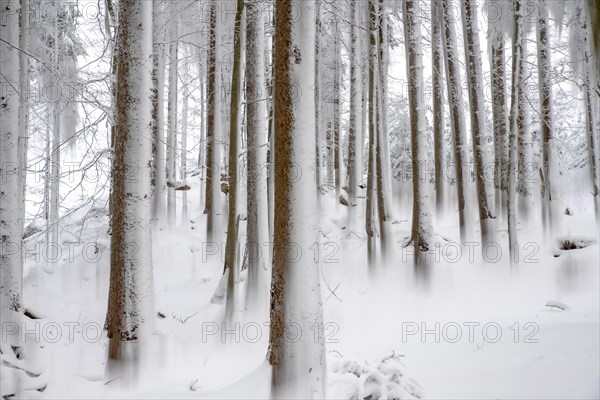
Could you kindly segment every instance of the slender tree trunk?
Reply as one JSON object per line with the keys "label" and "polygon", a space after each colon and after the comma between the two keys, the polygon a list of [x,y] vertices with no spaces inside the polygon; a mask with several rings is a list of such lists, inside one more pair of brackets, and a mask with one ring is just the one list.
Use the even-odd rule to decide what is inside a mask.
{"label": "slender tree trunk", "polygon": [[506,83],[504,47],[504,36],[499,27],[490,27],[490,61],[492,93],[492,106],[495,152],[495,167],[494,182],[496,191],[495,195],[497,217],[500,221],[500,215],[506,215],[506,200],[508,183],[507,179],[508,157],[508,144],[506,98]]}
{"label": "slender tree trunk", "polygon": [[166,208],[165,200],[166,180],[166,168],[164,138],[164,75],[165,65],[164,42],[165,38],[162,15],[164,11],[163,7],[159,6],[159,0],[154,0],[153,19],[153,95],[153,161],[154,170],[153,175],[153,216],[155,220],[160,220],[164,219]]}
{"label": "slender tree trunk", "polygon": [[407,72],[409,91],[409,106],[411,137],[413,183],[413,206],[411,235],[415,251],[416,266],[423,266],[426,262],[424,253],[431,249],[432,225],[428,189],[427,175],[425,169],[429,162],[426,140],[425,115],[425,106],[423,100],[423,73],[421,23],[417,8],[418,2],[411,0],[405,0],[403,4],[405,48],[408,59],[407,66]]}
{"label": "slender tree trunk", "polygon": [[[305,255],[319,243],[318,234],[317,195],[311,174],[296,175],[297,166],[306,171],[314,162],[315,123],[314,118],[315,105],[313,96],[302,96],[291,102],[294,87],[305,93],[310,93],[314,80],[315,2],[305,0],[278,0],[276,4],[275,31],[275,146],[277,165],[276,174],[274,251],[273,278],[271,290],[271,315],[269,353],[268,359],[272,367],[272,397],[323,398],[325,385],[325,350],[323,340],[323,325],[319,262],[312,257],[299,256],[299,248]],[[298,340],[291,341],[287,335],[290,326],[298,327]]]}
{"label": "slender tree trunk", "polygon": [[20,193],[20,197],[21,217],[24,224],[25,222],[26,179],[27,164],[28,162],[28,135],[29,113],[29,105],[30,67],[29,52],[30,54],[30,40],[29,38],[30,22],[29,14],[30,4],[29,0],[21,0],[20,25],[20,39],[19,66],[20,70],[19,79],[20,98],[19,117],[19,179],[22,189]]}
{"label": "slender tree trunk", "polygon": [[362,106],[361,102],[362,92],[362,72],[360,67],[361,53],[360,7],[355,2],[351,2],[351,15],[353,23],[350,29],[350,108],[348,135],[348,147],[347,168],[348,184],[347,182],[348,204],[348,229],[352,231],[356,221],[356,199],[359,181],[360,168],[359,168],[362,151]]}
{"label": "slender tree trunk", "polygon": [[442,36],[441,29],[442,25],[441,4],[439,0],[431,0],[432,50],[432,80],[433,102],[433,118],[435,169],[435,199],[436,209],[438,217],[442,217],[444,194],[444,174],[443,170],[444,164],[444,144],[445,140],[444,135],[443,83],[443,59]]}
{"label": "slender tree trunk", "polygon": [[467,75],[470,103],[471,129],[475,166],[475,181],[477,190],[482,244],[484,246],[490,242],[493,231],[493,214],[489,200],[485,174],[487,167],[485,160],[485,145],[487,133],[486,114],[483,93],[483,77],[480,45],[478,36],[479,30],[476,4],[471,0],[462,0],[463,8],[463,20],[465,57],[467,61]]}
{"label": "slender tree trunk", "polygon": [[379,225],[379,231],[381,246],[381,253],[385,257],[389,248],[390,233],[389,232],[390,211],[389,207],[390,201],[390,187],[389,171],[391,164],[389,153],[389,149],[387,129],[387,70],[386,66],[387,42],[385,34],[386,28],[383,0],[379,0],[379,4],[377,10],[377,41],[376,78],[375,110],[376,147],[376,160],[377,210]]}
{"label": "slender tree trunk", "polygon": [[219,172],[219,162],[218,153],[216,150],[216,119],[220,118],[217,112],[217,103],[219,99],[216,77],[217,73],[216,60],[217,13],[215,0],[210,3],[209,18],[210,30],[208,43],[207,72],[207,96],[206,159],[206,174],[205,205],[204,212],[207,216],[207,240],[212,242],[214,234],[214,224],[215,212],[218,200],[218,187],[220,179]]}
{"label": "slender tree trunk", "polygon": [[518,206],[521,222],[526,222],[529,218],[531,190],[531,172],[532,167],[531,158],[531,136],[528,109],[525,99],[527,87],[526,77],[527,78],[526,64],[527,58],[527,39],[524,32],[521,35],[519,74],[518,88],[519,92],[518,98],[519,104],[517,122],[518,128],[517,143],[518,147],[517,180]]}
{"label": "slender tree trunk", "polygon": [[376,120],[375,116],[376,110],[376,91],[375,72],[377,55],[376,38],[376,19],[375,0],[369,0],[368,5],[369,30],[368,83],[368,131],[369,135],[368,144],[368,165],[367,174],[365,226],[368,239],[368,251],[369,269],[375,268],[374,262],[374,240],[375,234],[374,230],[375,206],[374,208],[375,197],[375,180],[376,170],[375,165],[376,137]]}
{"label": "slender tree trunk", "polygon": [[228,194],[229,198],[228,226],[225,252],[224,273],[228,273],[228,283],[226,307],[228,321],[231,321],[235,306],[234,269],[237,268],[235,255],[237,247],[237,235],[236,222],[238,218],[237,208],[238,182],[237,172],[238,166],[238,116],[240,104],[240,100],[241,84],[240,79],[241,57],[241,35],[244,0],[237,0],[237,7],[236,11],[234,32],[232,80],[230,104],[229,151],[229,190]]}
{"label": "slender tree trunk", "polygon": [[113,205],[111,247],[111,266],[106,327],[109,339],[109,359],[134,361],[144,354],[140,347],[146,341],[152,327],[153,311],[153,285],[151,235],[151,185],[152,169],[151,165],[152,149],[151,105],[152,91],[152,1],[121,0],[119,12],[119,46],[117,88],[117,130],[115,144],[115,159],[112,172],[113,186]]}
{"label": "slender tree trunk", "polygon": [[184,190],[182,190],[181,211],[182,209],[181,220],[183,225],[188,224],[188,213],[187,190],[184,189],[187,184],[187,136],[188,126],[189,96],[189,77],[190,73],[189,68],[189,62],[186,56],[184,63],[184,74],[187,82],[183,86],[182,100],[181,129],[180,170],[181,184]]}
{"label": "slender tree trunk", "polygon": [[461,85],[462,80],[460,74],[459,57],[457,49],[456,33],[454,23],[455,16],[452,14],[452,10],[449,6],[449,0],[443,0],[442,4],[444,21],[444,36],[445,40],[444,53],[447,75],[448,94],[450,106],[450,111],[452,130],[454,138],[454,151],[457,188],[460,235],[460,242],[464,244],[466,235],[465,216],[465,185],[468,180],[465,176],[464,167],[468,159],[467,150],[466,133]]}
{"label": "slender tree trunk", "polygon": [[247,220],[248,279],[246,293],[248,310],[258,316],[268,315],[268,307],[269,285],[270,278],[268,274],[270,270],[269,255],[261,252],[265,243],[269,242],[267,198],[266,165],[266,108],[264,40],[264,18],[262,12],[263,0],[252,0],[247,3],[246,14],[246,68],[245,72],[247,107]]}
{"label": "slender tree trunk", "polygon": [[341,169],[342,165],[341,156],[341,143],[340,120],[341,69],[341,33],[339,26],[338,16],[334,15],[335,20],[334,24],[333,41],[334,48],[333,51],[333,83],[332,87],[333,93],[333,121],[332,125],[333,133],[333,164],[335,176],[335,202],[337,203],[340,196],[341,177],[342,175]]}
{"label": "slender tree trunk", "polygon": [[588,144],[588,164],[590,168],[591,187],[591,191],[594,201],[595,218],[597,222],[600,215],[600,162],[598,144],[598,134],[596,126],[596,117],[594,111],[594,97],[598,97],[593,95],[594,87],[598,88],[598,66],[594,64],[598,61],[598,57],[594,57],[593,49],[588,39],[591,31],[589,28],[590,19],[588,14],[585,10],[581,9],[577,11],[583,13],[583,24],[582,28],[583,34],[583,65],[584,95],[585,119],[586,123],[585,127]]}
{"label": "slender tree trunk", "polygon": [[549,33],[548,30],[548,14],[546,0],[540,2],[537,30],[538,73],[540,102],[542,145],[542,166],[541,177],[542,217],[544,233],[546,240],[550,240],[552,232],[552,186],[551,177],[553,132],[552,109],[552,92],[550,79],[551,63],[551,58],[548,46]]}
{"label": "slender tree trunk", "polygon": [[[19,153],[19,112],[20,102],[18,92],[4,89],[0,99],[0,172],[2,183],[0,193],[0,243],[2,251],[0,253],[0,294],[2,319],[3,323],[11,320],[10,311],[21,312],[22,304],[22,288],[23,266],[21,247],[23,226],[21,206],[19,195],[22,191],[20,176]],[[0,79],[3,88],[18,87],[19,83],[19,16],[21,12],[21,3],[3,0],[0,4],[0,34],[2,38],[0,42],[0,64],[2,68]]]}
{"label": "slender tree trunk", "polygon": [[[59,230],[60,176],[61,150],[61,118],[60,101],[56,100],[52,102],[52,137],[50,149],[50,180],[49,231],[50,229],[48,246],[60,246],[59,239]],[[54,38],[53,59],[54,73],[52,79],[53,83],[58,86],[57,78],[61,73],[59,55],[61,51],[62,43],[63,39],[59,29],[59,24],[60,14],[54,18],[54,28],[53,32]],[[54,271],[56,259],[55,254],[48,255],[49,270]],[[54,2],[54,5],[58,11],[61,6]],[[54,94],[58,94],[57,90]]]}
{"label": "slender tree trunk", "polygon": [[521,102],[519,98],[520,95],[519,84],[521,80],[521,53],[523,16],[521,9],[521,0],[514,0],[515,9],[514,14],[515,21],[513,27],[512,50],[512,76],[511,99],[510,118],[509,149],[507,210],[508,214],[508,233],[510,257],[511,265],[518,262],[518,248],[516,203],[516,180],[517,142],[519,109]]}
{"label": "slender tree trunk", "polygon": [[167,179],[168,183],[167,210],[167,217],[170,225],[175,225],[176,211],[176,195],[175,191],[176,173],[176,145],[177,141],[178,117],[178,81],[177,77],[178,69],[178,55],[179,17],[177,9],[177,3],[172,3],[170,12],[173,17],[171,23],[169,35],[170,45],[169,58],[170,56],[169,75],[168,110],[167,162]]}

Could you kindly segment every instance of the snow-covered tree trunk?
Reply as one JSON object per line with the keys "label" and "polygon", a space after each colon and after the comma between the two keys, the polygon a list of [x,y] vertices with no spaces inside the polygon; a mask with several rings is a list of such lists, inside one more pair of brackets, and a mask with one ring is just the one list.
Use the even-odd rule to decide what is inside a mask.
{"label": "snow-covered tree trunk", "polygon": [[248,262],[248,276],[246,293],[248,310],[261,317],[268,314],[268,302],[270,275],[269,254],[264,254],[263,247],[265,243],[269,242],[268,221],[266,168],[266,152],[268,144],[266,140],[266,99],[264,26],[263,5],[263,0],[253,0],[246,3],[246,69],[245,73],[247,106],[246,110],[247,156],[247,240]]}
{"label": "snow-covered tree trunk", "polygon": [[[272,367],[272,397],[315,398],[324,398],[325,356],[319,263],[311,254],[312,246],[319,245],[317,205],[317,196],[312,174],[297,175],[298,166],[302,171],[308,171],[314,161],[315,123],[314,119],[315,103],[311,93],[314,80],[315,2],[304,0],[278,0],[276,4],[274,69],[275,77],[275,148],[277,164],[275,179],[275,203],[273,277],[271,292],[271,317],[269,351],[268,359]],[[305,95],[294,98],[293,92],[295,88]],[[295,331],[297,340],[290,340],[290,335]]]}
{"label": "snow-covered tree trunk", "polygon": [[490,50],[491,87],[492,99],[492,113],[494,136],[495,170],[494,177],[496,213],[496,217],[500,220],[500,215],[506,215],[507,176],[508,158],[507,109],[506,111],[506,83],[504,47],[504,34],[499,28],[490,24],[489,44]]}
{"label": "snow-covered tree trunk", "polygon": [[350,2],[352,23],[350,37],[350,110],[348,132],[347,182],[348,204],[348,227],[351,232],[356,222],[356,199],[360,175],[361,175],[360,160],[362,153],[362,107],[361,100],[362,94],[361,49],[360,8],[355,2]]}
{"label": "snow-covered tree trunk", "polygon": [[479,214],[482,244],[486,245],[491,239],[493,232],[493,214],[489,200],[485,174],[486,163],[485,158],[485,146],[487,131],[486,115],[483,92],[483,79],[481,53],[479,39],[479,30],[476,4],[471,0],[462,0],[463,11],[463,29],[465,56],[467,63],[467,79],[468,83],[471,123],[471,132],[475,165],[475,181],[477,190]]}
{"label": "snow-covered tree trunk", "polygon": [[508,144],[509,148],[508,173],[507,217],[508,221],[508,234],[510,257],[511,264],[518,262],[518,250],[516,202],[516,182],[517,144],[519,108],[521,104],[519,97],[520,93],[519,87],[521,70],[521,60],[522,54],[521,50],[523,25],[523,16],[521,8],[521,0],[514,0],[514,20],[512,39],[512,76],[511,99],[509,122],[510,127]]}
{"label": "snow-covered tree trunk", "polygon": [[178,55],[179,17],[177,9],[177,2],[169,3],[171,19],[169,33],[170,48],[169,51],[169,80],[168,84],[169,88],[168,97],[167,120],[168,124],[167,143],[167,152],[166,165],[168,187],[167,204],[167,217],[169,225],[174,225],[176,216],[176,195],[175,191],[176,171],[176,150],[178,122]]}
{"label": "snow-covered tree trunk", "polygon": [[466,134],[462,94],[460,68],[455,26],[454,20],[454,16],[448,0],[443,0],[442,4],[444,24],[443,25],[443,31],[445,42],[444,47],[444,56],[447,75],[447,86],[449,101],[452,130],[454,139],[453,143],[454,149],[456,181],[457,185],[458,207],[459,216],[460,236],[461,243],[464,243],[466,234],[465,217],[465,186],[468,181],[464,168],[465,164],[468,160]]}
{"label": "snow-covered tree trunk", "polygon": [[28,137],[29,115],[29,100],[30,74],[30,0],[21,0],[20,23],[20,40],[19,65],[20,70],[19,79],[19,87],[21,91],[20,99],[19,116],[19,179],[22,188],[20,192],[21,216],[23,223],[25,220],[26,179],[26,172],[28,160]]}
{"label": "snow-covered tree trunk", "polygon": [[139,350],[147,339],[152,326],[153,310],[153,287],[151,225],[152,130],[151,119],[152,103],[152,1],[121,0],[119,12],[119,42],[116,109],[117,127],[112,177],[113,183],[113,195],[110,280],[106,326],[109,339],[109,358],[116,360],[134,360],[143,353]]}
{"label": "snow-covered tree trunk", "polygon": [[429,251],[431,246],[432,226],[429,194],[426,167],[429,163],[429,154],[427,150],[425,120],[425,113],[426,109],[423,100],[423,71],[421,25],[421,20],[418,9],[418,2],[414,0],[404,0],[403,5],[405,46],[407,57],[407,70],[409,97],[409,107],[411,138],[413,182],[413,205],[411,234],[415,252],[415,260],[417,265],[422,265],[426,261],[423,252]]}
{"label": "snow-covered tree trunk", "polygon": [[391,163],[389,155],[389,143],[387,131],[387,69],[386,65],[387,43],[386,33],[387,33],[384,10],[384,4],[383,0],[379,0],[376,14],[377,16],[377,34],[376,43],[377,43],[375,71],[376,90],[375,97],[375,126],[377,138],[376,140],[375,155],[377,206],[377,212],[379,224],[379,231],[381,246],[381,253],[385,256],[389,248],[390,234],[389,222],[391,221],[390,214],[390,197],[391,193],[390,186],[391,182],[390,178],[390,173]]}
{"label": "snow-covered tree trunk", "polygon": [[181,220],[183,225],[187,224],[188,220],[188,210],[187,191],[185,187],[187,186],[187,142],[188,124],[189,102],[190,93],[189,86],[189,78],[190,74],[189,65],[189,59],[184,56],[184,66],[183,70],[186,81],[182,88],[182,98],[181,127],[180,174],[182,190],[181,209]]}
{"label": "snow-covered tree trunk", "polygon": [[21,246],[22,240],[23,223],[19,193],[22,191],[19,168],[19,92],[7,89],[19,86],[19,16],[21,12],[21,3],[12,1],[2,0],[0,4],[0,35],[2,39],[0,43],[0,66],[2,70],[0,81],[3,89],[0,99],[0,208],[0,308],[3,322],[7,322],[11,311],[21,311],[22,303],[22,286],[23,266]]}
{"label": "snow-covered tree trunk", "polygon": [[[333,143],[333,162],[335,185],[335,202],[337,203],[340,196],[340,191],[342,171],[342,154],[340,123],[341,79],[341,31],[339,27],[339,16],[337,14],[331,17],[334,18],[333,47],[332,59],[333,65],[333,79],[332,86],[333,118],[332,125],[333,135],[332,139]],[[338,11],[338,7],[334,10]]]}
{"label": "snow-covered tree trunk", "polygon": [[214,0],[210,3],[209,18],[209,32],[207,66],[207,96],[206,159],[206,174],[205,205],[204,212],[207,216],[207,240],[212,242],[214,234],[216,219],[216,210],[218,206],[220,177],[219,170],[220,160],[217,148],[218,132],[216,131],[218,126],[217,121],[220,117],[218,110],[220,97],[218,93],[220,89],[217,85],[217,65],[216,61],[217,53],[217,10],[216,1]]}
{"label": "snow-covered tree trunk", "polygon": [[229,189],[228,194],[229,198],[228,223],[225,253],[224,273],[228,274],[227,299],[226,306],[228,321],[233,314],[235,304],[234,271],[237,267],[236,262],[238,210],[237,211],[238,179],[238,118],[240,103],[241,84],[240,80],[241,58],[241,35],[244,0],[237,0],[237,4],[235,20],[233,50],[233,62],[231,86],[229,129],[229,160],[228,164],[229,172]]}
{"label": "snow-covered tree trunk", "polygon": [[153,218],[156,220],[163,220],[166,210],[165,198],[166,182],[166,167],[164,137],[164,100],[165,58],[164,43],[165,39],[164,28],[163,8],[160,4],[160,0],[153,0],[154,7],[153,12],[153,99],[153,164],[154,168],[153,177],[154,188],[153,197]]}
{"label": "snow-covered tree trunk", "polygon": [[368,251],[369,267],[375,267],[373,262],[375,238],[375,228],[374,224],[376,195],[375,188],[375,182],[376,171],[375,162],[376,142],[377,138],[376,131],[376,91],[375,72],[377,57],[376,23],[377,25],[375,0],[368,0],[368,64],[368,124],[368,159],[367,174],[366,197],[365,228],[368,239]]}
{"label": "snow-covered tree trunk", "polygon": [[551,207],[553,182],[551,181],[553,165],[552,154],[553,135],[552,92],[550,77],[551,65],[551,57],[548,45],[549,36],[548,21],[548,13],[546,0],[540,0],[539,14],[537,26],[537,39],[538,73],[541,123],[542,143],[542,169],[540,174],[541,178],[542,215],[543,227],[546,240],[550,240],[552,231],[552,211]]}
{"label": "snow-covered tree trunk", "polygon": [[439,0],[431,0],[431,15],[432,69],[433,119],[435,178],[435,200],[436,210],[439,218],[443,210],[444,190],[444,154],[445,148],[443,94],[443,57],[441,23],[442,25],[441,4]]}
{"label": "snow-covered tree trunk", "polygon": [[532,142],[530,126],[530,120],[526,101],[527,81],[527,68],[526,64],[528,51],[527,46],[527,39],[524,25],[521,37],[520,54],[519,64],[518,99],[519,103],[517,120],[518,132],[517,138],[518,150],[517,155],[518,159],[517,166],[517,182],[518,204],[519,214],[522,222],[526,222],[529,216],[531,196],[531,170],[532,166],[531,159],[531,150]]}
{"label": "snow-covered tree trunk", "polygon": [[597,117],[594,112],[594,99],[599,97],[598,92],[600,89],[599,66],[598,64],[600,56],[594,57],[593,42],[591,35],[590,18],[588,9],[581,5],[578,11],[582,14],[581,18],[582,22],[581,32],[582,38],[580,53],[583,59],[581,67],[583,71],[583,81],[585,116],[585,127],[588,146],[588,163],[590,170],[591,186],[591,191],[594,201],[595,216],[597,221],[600,216],[600,153],[598,141],[598,134],[596,126]]}

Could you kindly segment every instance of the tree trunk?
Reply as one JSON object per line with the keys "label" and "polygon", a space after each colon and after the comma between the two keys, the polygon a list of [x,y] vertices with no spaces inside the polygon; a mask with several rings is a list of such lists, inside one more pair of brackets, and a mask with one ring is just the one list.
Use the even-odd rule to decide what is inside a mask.
{"label": "tree trunk", "polygon": [[30,62],[29,58],[30,48],[30,17],[30,0],[21,0],[20,25],[20,47],[22,51],[19,52],[19,66],[20,70],[19,79],[20,77],[19,86],[21,93],[20,99],[19,116],[19,180],[21,187],[19,203],[21,208],[21,217],[24,224],[25,220],[26,181],[26,174],[28,159],[28,140],[29,106],[30,72]]}
{"label": "tree trunk", "polygon": [[145,353],[139,348],[146,341],[152,327],[153,311],[153,287],[151,225],[152,129],[151,125],[152,73],[152,3],[147,1],[121,0],[119,14],[119,44],[121,48],[118,55],[117,98],[116,112],[117,124],[113,170],[113,201],[110,280],[106,326],[109,339],[109,359],[120,360],[136,360]]}
{"label": "tree trunk", "polygon": [[247,228],[248,276],[246,293],[248,310],[260,317],[267,315],[270,277],[269,255],[261,252],[265,243],[269,242],[268,225],[266,167],[266,108],[264,40],[264,18],[262,12],[263,0],[254,0],[248,2],[246,6],[246,69],[245,73],[247,108],[246,118],[247,148]]}
{"label": "tree trunk", "polygon": [[153,177],[153,217],[156,221],[164,219],[166,208],[165,200],[166,178],[166,169],[164,138],[164,76],[165,64],[164,43],[165,37],[163,27],[164,19],[161,17],[164,11],[160,5],[158,0],[154,0],[153,32],[153,98],[153,164],[154,168]]}
{"label": "tree trunk", "polygon": [[403,13],[404,17],[404,32],[406,53],[408,58],[407,67],[407,72],[409,91],[409,106],[411,137],[413,183],[413,206],[411,234],[415,252],[416,265],[421,266],[425,264],[425,257],[423,253],[431,249],[432,225],[428,189],[429,184],[425,168],[429,163],[429,159],[426,141],[425,114],[426,109],[423,100],[423,73],[421,23],[416,0],[405,0]]}
{"label": "tree trunk", "polygon": [[238,157],[238,116],[240,104],[240,100],[241,84],[240,79],[241,57],[241,39],[242,19],[244,4],[244,0],[237,0],[237,6],[235,20],[233,51],[234,49],[233,60],[230,106],[229,149],[229,160],[228,164],[229,172],[229,180],[228,225],[225,254],[224,273],[229,273],[228,278],[228,285],[226,306],[226,310],[228,321],[230,321],[235,307],[234,269],[237,268],[236,262],[237,236],[236,222],[238,217],[237,212],[238,177],[237,173],[238,165],[237,161]]}
{"label": "tree trunk", "polygon": [[374,208],[375,194],[375,177],[376,173],[375,160],[376,142],[377,138],[376,131],[376,120],[375,116],[376,110],[376,92],[375,71],[377,58],[376,35],[376,19],[375,0],[369,0],[368,5],[369,31],[368,64],[368,130],[369,134],[368,145],[368,161],[367,178],[366,197],[365,228],[369,243],[368,248],[369,269],[375,268],[374,261],[373,247],[375,234],[374,230],[375,206]]}
{"label": "tree trunk", "polygon": [[518,206],[521,222],[525,222],[528,220],[530,208],[531,184],[531,170],[532,166],[531,159],[531,139],[530,124],[528,110],[525,100],[527,85],[526,79],[527,75],[526,67],[527,55],[527,39],[525,33],[522,33],[521,39],[519,65],[520,73],[519,71],[518,91],[519,89],[518,99],[519,103],[517,121],[518,128],[517,143],[518,148],[517,179]]}
{"label": "tree trunk", "polygon": [[507,130],[506,97],[504,42],[504,36],[499,27],[490,27],[490,56],[491,82],[492,104],[495,153],[495,166],[494,183],[496,191],[495,196],[496,210],[498,221],[501,215],[506,215],[506,201],[508,181],[507,180],[508,156],[508,137]]}
{"label": "tree trunk", "polygon": [[489,202],[485,171],[487,164],[485,160],[485,145],[487,133],[486,114],[483,93],[483,77],[480,45],[478,36],[479,29],[476,4],[471,0],[462,0],[464,13],[463,18],[465,58],[467,62],[467,76],[470,102],[471,130],[475,168],[475,179],[478,198],[479,214],[482,244],[484,246],[490,242],[493,231],[493,213]]}
{"label": "tree trunk", "polygon": [[178,81],[177,77],[178,67],[178,47],[179,25],[179,16],[177,10],[177,3],[172,3],[170,12],[173,17],[171,23],[169,35],[170,45],[169,58],[170,56],[169,75],[168,110],[167,163],[167,177],[168,185],[167,208],[167,218],[170,225],[175,225],[176,211],[176,194],[174,188],[176,177],[176,151],[178,120],[177,108],[178,98]]}
{"label": "tree trunk", "polygon": [[445,140],[444,129],[443,88],[443,60],[442,37],[441,27],[442,26],[441,3],[437,0],[431,0],[432,50],[432,81],[433,103],[433,123],[435,167],[435,198],[436,210],[438,218],[442,216],[444,195],[444,174],[443,170],[444,164],[444,144]]}
{"label": "tree trunk", "polygon": [[464,169],[465,164],[468,160],[465,123],[461,85],[462,80],[460,75],[459,54],[458,56],[456,33],[454,25],[454,20],[455,16],[451,14],[452,10],[449,6],[449,0],[443,0],[442,4],[444,21],[444,37],[445,41],[444,50],[444,55],[446,67],[448,92],[452,130],[454,138],[454,150],[458,203],[460,234],[460,239],[461,243],[465,242],[466,229],[465,222],[465,185],[468,180],[465,176]]}
{"label": "tree trunk", "polygon": [[[275,180],[275,217],[273,278],[271,290],[271,318],[269,352],[268,359],[272,367],[272,397],[319,398],[324,397],[325,357],[319,263],[310,254],[310,249],[319,244],[318,232],[317,195],[312,176],[308,174],[297,175],[296,168],[307,172],[314,161],[315,124],[314,119],[315,104],[313,96],[301,96],[293,100],[293,89],[297,88],[302,93],[310,93],[314,80],[315,2],[306,0],[278,0],[276,4],[275,27],[275,148],[277,164]],[[289,340],[289,335],[295,335],[290,329],[295,330],[297,340]]]}
{"label": "tree trunk", "polygon": [[518,248],[516,203],[516,182],[517,142],[519,109],[521,102],[519,98],[520,94],[519,85],[521,78],[521,54],[523,16],[521,9],[521,0],[515,0],[513,35],[512,42],[512,76],[511,99],[510,118],[509,149],[508,176],[508,190],[507,201],[508,223],[508,233],[510,257],[511,265],[518,262]]}
{"label": "tree trunk", "polygon": [[207,216],[207,241],[213,241],[216,209],[218,205],[218,194],[220,181],[219,166],[220,162],[216,148],[217,144],[216,120],[221,117],[218,113],[218,102],[219,100],[217,82],[217,67],[216,63],[217,47],[217,13],[215,0],[210,3],[209,17],[210,29],[208,44],[207,69],[207,99],[206,156],[206,176],[205,205],[204,212]]}
{"label": "tree trunk", "polygon": [[539,10],[540,14],[538,19],[537,30],[537,38],[538,72],[540,104],[542,143],[542,166],[541,177],[542,217],[544,233],[546,240],[550,240],[552,232],[552,184],[551,179],[552,173],[551,169],[552,163],[553,124],[552,117],[552,92],[550,79],[551,63],[551,58],[548,46],[548,14],[546,0],[541,0]]}
{"label": "tree trunk", "polygon": [[350,40],[350,109],[348,135],[347,180],[348,206],[348,228],[351,232],[355,226],[356,216],[356,200],[360,175],[360,159],[362,152],[362,107],[361,100],[362,94],[361,50],[360,8],[355,2],[351,2],[351,15],[353,23],[351,27]]}
{"label": "tree trunk", "polygon": [[[189,65],[189,61],[187,57],[185,57],[184,66],[184,76],[186,81],[183,87],[182,99],[181,130],[180,168],[181,185],[186,187],[187,183],[187,135],[188,127],[189,95],[189,80],[190,74]],[[188,223],[188,213],[187,190],[182,190],[181,211],[182,209],[181,218],[182,224],[184,225]]]}
{"label": "tree trunk", "polygon": [[0,42],[0,63],[2,70],[0,81],[4,89],[0,101],[0,107],[2,111],[0,115],[0,175],[2,182],[0,193],[0,243],[2,251],[0,253],[0,294],[2,319],[3,323],[10,320],[10,311],[21,311],[22,305],[22,291],[23,265],[21,248],[23,225],[21,206],[19,195],[22,191],[20,176],[19,153],[19,110],[20,102],[18,92],[5,89],[11,87],[19,87],[19,16],[21,12],[20,2],[1,0],[0,16],[2,21],[0,25],[0,34],[2,38]]}

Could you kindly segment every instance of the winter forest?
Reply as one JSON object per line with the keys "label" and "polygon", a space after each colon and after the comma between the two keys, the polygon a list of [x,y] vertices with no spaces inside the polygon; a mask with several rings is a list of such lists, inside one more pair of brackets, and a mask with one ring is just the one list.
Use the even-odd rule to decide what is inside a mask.
{"label": "winter forest", "polygon": [[600,143],[600,0],[0,0],[0,388],[2,399],[105,398],[304,399],[537,398],[600,398]]}

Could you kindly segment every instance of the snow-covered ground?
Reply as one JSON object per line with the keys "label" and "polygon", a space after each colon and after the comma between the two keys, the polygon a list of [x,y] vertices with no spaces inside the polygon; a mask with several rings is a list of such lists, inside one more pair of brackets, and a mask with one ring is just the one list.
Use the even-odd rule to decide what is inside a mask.
{"label": "snow-covered ground", "polygon": [[[573,215],[560,214],[555,230],[560,238],[592,241],[586,248],[560,252],[544,241],[540,228],[521,229],[519,264],[510,268],[504,226],[495,233],[503,256],[495,262],[497,247],[489,249],[484,262],[479,247],[464,246],[459,254],[457,247],[442,241],[457,237],[456,215],[448,210],[446,219],[435,227],[441,244],[427,277],[416,280],[409,248],[401,247],[410,229],[410,212],[396,209],[393,227],[394,249],[386,260],[380,260],[374,276],[367,271],[367,249],[361,221],[355,233],[348,230],[344,206],[334,205],[333,196],[325,195],[321,201],[322,227],[321,259],[329,396],[341,398],[353,393],[368,396],[369,382],[388,382],[387,387],[399,396],[423,396],[427,398],[600,398],[600,364],[600,287],[598,234],[590,204],[579,194],[566,201]],[[37,258],[32,244],[27,260],[24,293],[25,306],[44,318],[26,321],[27,370],[42,374],[37,378],[23,377],[33,388],[48,383],[44,392],[27,390],[29,398],[267,398],[270,375],[265,359],[268,339],[267,321],[248,317],[239,311],[235,326],[223,327],[224,305],[209,302],[222,275],[221,252],[205,242],[204,217],[199,206],[199,182],[193,181],[189,194],[191,223],[171,229],[162,226],[154,236],[156,310],[155,333],[147,370],[138,387],[123,393],[118,380],[107,382],[105,376],[107,341],[102,331],[107,303],[109,264],[107,217],[88,218],[79,244],[65,244],[54,273],[47,273],[47,263]],[[2,394],[16,382],[14,369],[2,368]],[[541,225],[535,216],[529,227]]]}

